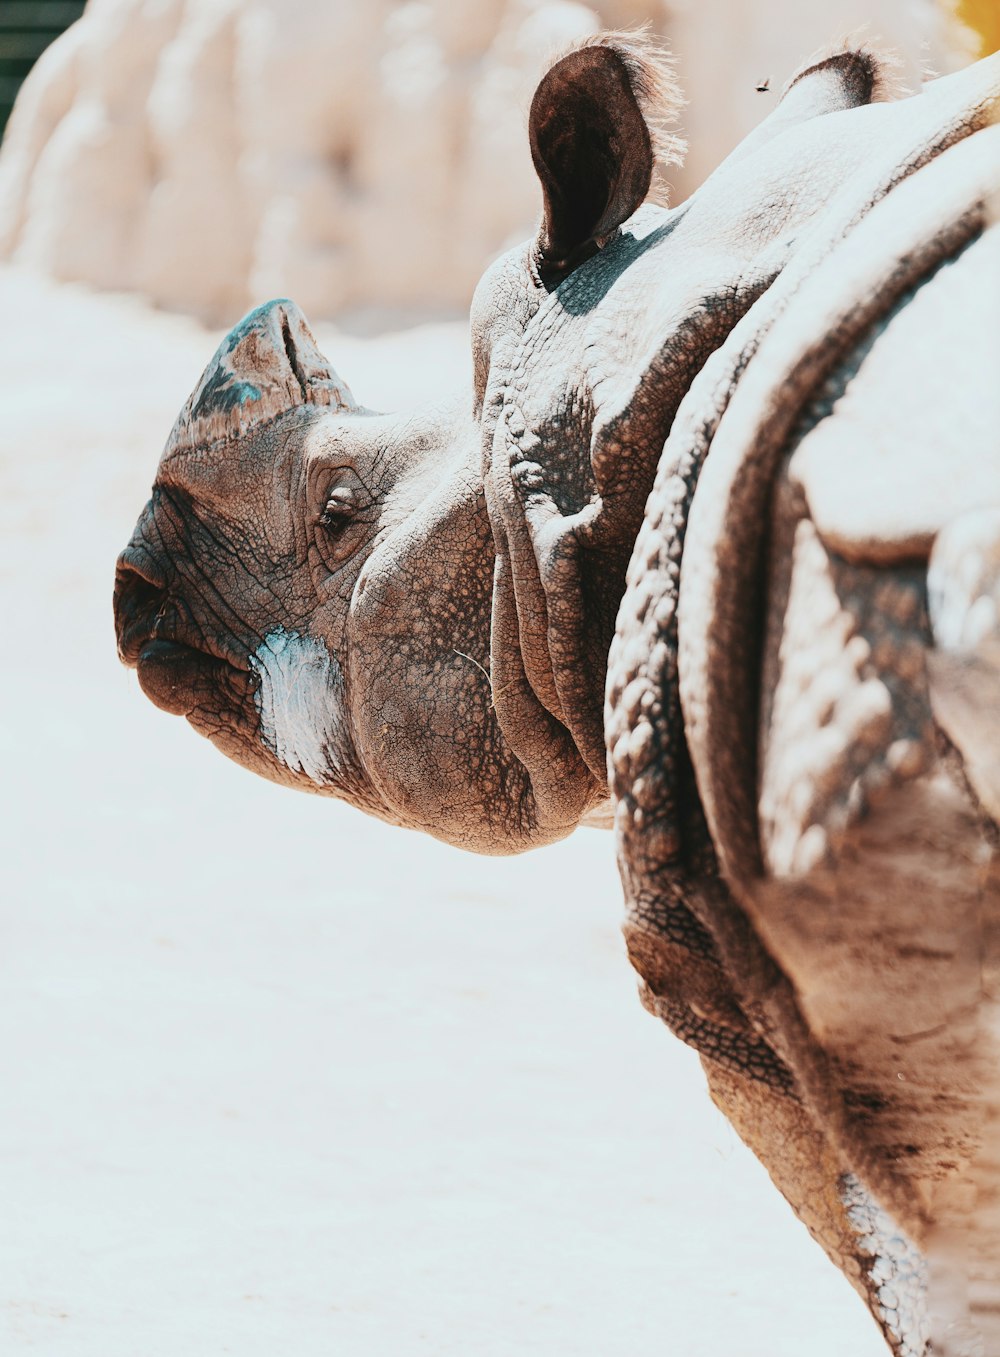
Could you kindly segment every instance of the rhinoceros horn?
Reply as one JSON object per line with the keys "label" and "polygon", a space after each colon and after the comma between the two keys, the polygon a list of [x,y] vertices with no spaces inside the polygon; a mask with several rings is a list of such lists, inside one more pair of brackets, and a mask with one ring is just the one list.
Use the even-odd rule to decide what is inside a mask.
{"label": "rhinoceros horn", "polygon": [[249,313],[222,341],[172,428],[163,456],[203,451],[255,431],[300,405],[319,405],[347,411],[358,408],[349,389],[324,358],[299,307],[287,298],[268,301]]}

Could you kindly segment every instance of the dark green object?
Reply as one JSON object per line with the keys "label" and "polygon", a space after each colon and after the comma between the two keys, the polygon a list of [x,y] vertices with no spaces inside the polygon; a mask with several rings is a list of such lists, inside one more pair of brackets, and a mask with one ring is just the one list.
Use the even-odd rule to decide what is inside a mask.
{"label": "dark green object", "polygon": [[34,63],[45,49],[82,14],[85,7],[84,0],[0,0],[0,134],[4,130],[18,90]]}

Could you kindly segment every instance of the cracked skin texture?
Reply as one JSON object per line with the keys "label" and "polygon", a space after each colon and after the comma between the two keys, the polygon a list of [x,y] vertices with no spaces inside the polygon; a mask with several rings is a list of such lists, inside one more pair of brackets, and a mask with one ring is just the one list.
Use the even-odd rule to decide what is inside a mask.
{"label": "cracked skin texture", "polygon": [[[532,147],[546,200],[538,239],[503,256],[484,276],[472,305],[474,389],[448,407],[392,417],[365,410],[325,360],[293,302],[271,302],[244,319],[221,345],[169,437],[150,500],[119,563],[115,603],[119,649],[154,702],[185,717],[229,756],[274,781],[348,799],[370,813],[480,852],[514,852],[564,836],[611,795],[627,911],[626,938],[646,1006],[702,1054],[711,1092],[808,1227],[865,1298],[897,1353],[925,1351],[925,1291],[967,1323],[952,1277],[962,1275],[960,1206],[946,1187],[997,1109],[956,1086],[940,1101],[920,1095],[923,1042],[908,1057],[915,1093],[883,1087],[896,1070],[862,1010],[842,997],[858,977],[884,1008],[927,980],[926,955],[887,988],[906,930],[928,922],[912,910],[885,945],[872,925],[900,887],[899,860],[937,816],[936,891],[964,891],[967,942],[973,943],[983,830],[956,752],[932,718],[922,660],[933,642],[922,598],[923,562],[901,506],[892,531],[908,550],[872,555],[871,513],[860,526],[829,494],[824,468],[846,440],[795,459],[843,410],[837,375],[864,378],[872,341],[945,264],[977,246],[996,163],[997,60],[896,100],[880,59],[868,50],[839,50],[799,71],[774,111],[688,202],[671,211],[645,203],[653,138],[633,140],[621,165],[614,147],[669,89],[669,72],[640,41],[612,36],[559,61],[532,102]],[[950,1022],[955,986],[945,985],[945,1039],[932,1048],[932,1067],[982,1068],[976,1034]],[[283,707],[264,718],[259,675],[289,655],[305,657]],[[852,974],[851,929],[869,927],[867,963]],[[294,751],[324,731],[321,769]],[[940,1222],[948,1223],[947,1268],[934,1270]],[[892,1214],[927,1252],[925,1267]]]}

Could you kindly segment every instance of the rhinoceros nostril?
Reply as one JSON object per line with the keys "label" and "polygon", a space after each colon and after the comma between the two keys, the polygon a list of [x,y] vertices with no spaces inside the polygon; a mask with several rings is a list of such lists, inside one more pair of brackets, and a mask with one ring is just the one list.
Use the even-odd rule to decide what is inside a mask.
{"label": "rhinoceros nostril", "polygon": [[166,590],[130,565],[119,563],[116,572],[114,599],[114,616],[119,655],[124,664],[135,667],[144,642],[152,636],[155,626],[167,600]]}

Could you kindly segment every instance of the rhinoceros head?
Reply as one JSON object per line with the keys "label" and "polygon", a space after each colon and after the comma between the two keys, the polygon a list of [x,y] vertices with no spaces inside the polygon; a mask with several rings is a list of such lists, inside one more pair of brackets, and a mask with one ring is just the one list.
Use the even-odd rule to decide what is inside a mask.
{"label": "rhinoceros head", "polygon": [[[301,788],[343,796],[377,814],[408,824],[425,824],[420,807],[434,800],[458,806],[464,793],[459,760],[446,758],[436,741],[455,739],[455,715],[464,709],[469,746],[488,737],[487,703],[472,704],[462,677],[481,687],[484,675],[452,652],[480,653],[489,610],[488,521],[477,510],[469,421],[439,410],[403,423],[363,410],[324,359],[295,303],[276,300],[250,313],[223,341],[175,424],[162,457],[151,498],[119,563],[115,604],[121,657],[137,667],[142,690],[160,707],[184,716],[228,755],[260,774]],[[428,692],[432,684],[448,692],[443,708]]]}
{"label": "rhinoceros head", "polygon": [[839,52],[799,73],[770,117],[689,202],[672,211],[644,204],[658,147],[656,123],[677,104],[666,64],[638,41],[610,38],[573,52],[549,70],[531,104],[530,143],[545,202],[537,238],[498,260],[480,283],[472,310],[474,389],[448,407],[401,418],[362,409],[319,351],[300,311],[286,300],[253,310],[223,341],[174,426],[134,537],[119,560],[115,604],[119,651],[153,702],[186,718],[227,755],[268,778],[348,799],[367,811],[480,851],[513,851],[565,835],[607,798],[602,709],[606,661],[628,562],[665,437],[693,376],[787,263],[799,239],[847,175],[865,175],[873,131],[860,115],[881,116],[891,142],[891,104],[867,107],[878,93],[879,63],[866,52]]}

